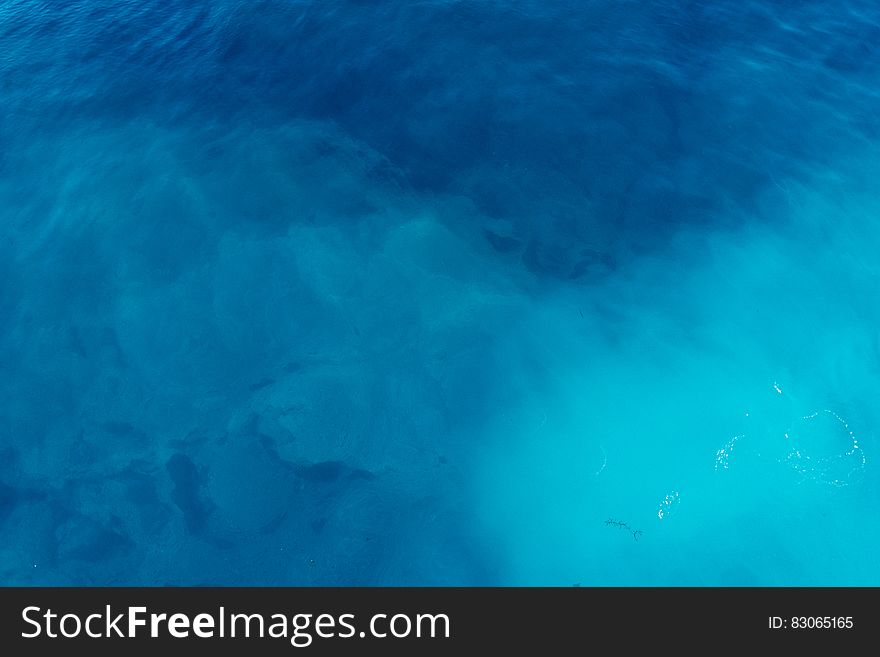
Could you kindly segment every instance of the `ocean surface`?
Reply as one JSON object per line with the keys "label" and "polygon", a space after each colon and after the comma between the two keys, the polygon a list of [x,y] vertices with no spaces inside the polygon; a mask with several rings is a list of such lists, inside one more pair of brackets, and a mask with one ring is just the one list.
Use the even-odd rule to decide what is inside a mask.
{"label": "ocean surface", "polygon": [[379,1],[0,0],[0,583],[7,585],[880,585],[880,5],[874,0],[819,1],[449,0]]}

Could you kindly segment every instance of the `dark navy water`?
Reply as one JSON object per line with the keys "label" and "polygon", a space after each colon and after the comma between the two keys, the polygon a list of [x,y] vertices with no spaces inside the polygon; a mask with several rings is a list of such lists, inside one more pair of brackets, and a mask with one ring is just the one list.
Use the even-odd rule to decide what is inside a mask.
{"label": "dark navy water", "polygon": [[610,585],[879,585],[878,446],[880,371],[880,7],[875,1],[363,1],[0,0],[0,584]]}

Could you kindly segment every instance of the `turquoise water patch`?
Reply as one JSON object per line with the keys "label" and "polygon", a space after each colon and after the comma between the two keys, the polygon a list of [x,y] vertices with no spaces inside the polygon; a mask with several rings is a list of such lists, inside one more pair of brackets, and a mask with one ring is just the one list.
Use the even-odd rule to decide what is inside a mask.
{"label": "turquoise water patch", "polygon": [[880,362],[878,179],[878,7],[861,0],[792,3],[488,2],[215,2],[208,8],[180,2],[0,2],[0,584],[532,585],[877,585],[877,439]]}

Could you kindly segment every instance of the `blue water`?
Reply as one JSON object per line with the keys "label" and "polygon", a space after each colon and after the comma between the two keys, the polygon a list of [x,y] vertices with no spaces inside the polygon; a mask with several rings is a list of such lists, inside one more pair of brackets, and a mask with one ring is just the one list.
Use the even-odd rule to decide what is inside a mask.
{"label": "blue water", "polygon": [[878,585],[880,415],[880,6],[874,0],[808,1],[463,0],[379,1],[0,0],[0,584],[609,585]]}

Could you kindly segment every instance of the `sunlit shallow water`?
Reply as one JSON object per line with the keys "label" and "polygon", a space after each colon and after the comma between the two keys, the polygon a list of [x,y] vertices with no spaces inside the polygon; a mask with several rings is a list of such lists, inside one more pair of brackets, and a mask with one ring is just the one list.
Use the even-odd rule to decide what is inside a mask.
{"label": "sunlit shallow water", "polygon": [[880,164],[880,12],[874,2],[407,2],[66,2],[5,1],[0,3],[0,578],[3,584],[880,585],[877,436],[880,381]]}

